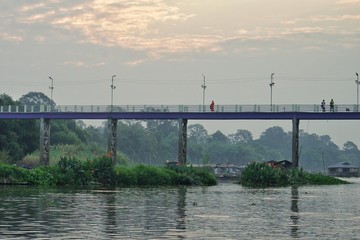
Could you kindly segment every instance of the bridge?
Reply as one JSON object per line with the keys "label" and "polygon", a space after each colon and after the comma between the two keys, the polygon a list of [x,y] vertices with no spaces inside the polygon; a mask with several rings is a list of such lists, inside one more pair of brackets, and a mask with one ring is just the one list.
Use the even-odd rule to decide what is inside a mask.
{"label": "bridge", "polygon": [[293,125],[292,132],[292,160],[293,166],[297,167],[299,158],[299,124],[300,120],[360,120],[360,114],[358,105],[354,104],[349,104],[335,105],[332,110],[328,107],[324,111],[319,104],[309,104],[305,105],[297,104],[287,104],[285,105],[216,105],[214,111],[211,111],[208,106],[198,105],[82,105],[60,106],[48,106],[44,105],[28,106],[20,105],[0,106],[0,119],[41,119],[40,134],[40,161],[45,165],[49,164],[50,130],[50,119],[108,119],[109,138],[108,143],[108,151],[114,164],[116,160],[116,142],[117,120],[122,119],[132,119],[143,120],[158,119],[179,120],[179,149],[178,160],[186,164],[187,120],[292,120]]}

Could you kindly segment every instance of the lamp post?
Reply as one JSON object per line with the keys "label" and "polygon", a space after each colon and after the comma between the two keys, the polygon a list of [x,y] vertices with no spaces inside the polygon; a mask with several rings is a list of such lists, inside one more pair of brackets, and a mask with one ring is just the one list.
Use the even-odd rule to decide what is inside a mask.
{"label": "lamp post", "polygon": [[271,89],[270,94],[270,109],[272,112],[272,89],[275,83],[273,81],[274,72],[273,74],[272,72],[271,77],[271,83],[269,84],[270,86],[270,91]]}
{"label": "lamp post", "polygon": [[359,109],[359,86],[360,82],[359,81],[359,77],[358,73],[356,73],[357,79],[356,78],[355,82],[357,85],[357,100],[356,111],[360,110]]}
{"label": "lamp post", "polygon": [[111,92],[111,113],[113,110],[113,92],[116,87],[113,82],[114,82],[114,77],[116,77],[116,75],[113,75],[112,77]]}
{"label": "lamp post", "polygon": [[54,90],[53,82],[53,78],[49,76],[49,78],[51,81],[51,86],[49,86],[49,88],[51,91],[51,103],[52,105],[53,95],[53,88]]}
{"label": "lamp post", "polygon": [[202,102],[203,112],[205,112],[205,104],[204,106],[205,102],[205,91],[206,87],[205,82],[205,77],[202,73],[203,79],[203,85],[200,86],[203,88],[203,101]]}

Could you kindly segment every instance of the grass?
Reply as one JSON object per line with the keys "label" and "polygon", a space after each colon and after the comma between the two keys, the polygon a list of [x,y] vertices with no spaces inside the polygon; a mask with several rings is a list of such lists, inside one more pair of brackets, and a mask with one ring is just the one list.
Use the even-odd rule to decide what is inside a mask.
{"label": "grass", "polygon": [[[67,144],[63,145],[57,145],[51,146],[50,153],[50,165],[53,166],[57,164],[63,157],[70,158],[75,158],[84,161],[88,159],[92,159],[107,155],[107,153],[105,149],[101,147],[96,144],[88,144],[80,143],[82,144],[70,145]],[[31,168],[40,166],[39,158],[40,154],[39,150],[25,156],[22,161],[18,162],[18,165],[22,166],[20,165],[31,167]],[[117,155],[117,164],[132,164],[130,160],[123,154],[118,152]]]}
{"label": "grass", "polygon": [[315,174],[306,172],[301,169],[293,168],[291,169],[275,168],[265,163],[253,162],[246,167],[242,173],[239,183],[247,187],[262,187],[260,188],[269,187],[293,186],[312,185],[326,185],[343,184],[347,184],[348,182],[340,179],[328,176],[323,175],[318,173]]}

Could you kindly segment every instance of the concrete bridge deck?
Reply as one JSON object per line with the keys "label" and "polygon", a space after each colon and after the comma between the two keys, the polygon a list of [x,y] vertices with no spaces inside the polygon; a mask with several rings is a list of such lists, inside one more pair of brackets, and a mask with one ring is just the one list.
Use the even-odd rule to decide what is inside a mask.
{"label": "concrete bridge deck", "polygon": [[315,120],[355,120],[360,119],[360,114],[356,105],[347,104],[341,105],[335,105],[333,113],[328,107],[324,113],[319,105],[304,105],[291,104],[287,105],[273,105],[272,108],[268,105],[217,105],[214,112],[211,112],[208,106],[196,105],[125,105],[121,106],[91,105],[87,105],[57,106],[53,108],[49,106],[0,106],[0,119],[37,119],[41,118],[56,119],[178,119],[201,120],[217,120],[256,119],[281,120],[292,119]]}

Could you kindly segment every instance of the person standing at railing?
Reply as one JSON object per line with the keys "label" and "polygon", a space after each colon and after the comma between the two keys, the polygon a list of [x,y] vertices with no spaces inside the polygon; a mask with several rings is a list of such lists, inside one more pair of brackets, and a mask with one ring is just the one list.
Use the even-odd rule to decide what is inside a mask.
{"label": "person standing at railing", "polygon": [[321,103],[322,112],[325,112],[325,108],[326,104],[324,99]]}
{"label": "person standing at railing", "polygon": [[213,100],[212,101],[210,105],[210,108],[211,112],[215,112],[214,111],[215,104]]}
{"label": "person standing at railing", "polygon": [[330,104],[330,112],[334,112],[334,101],[335,100],[331,99]]}

